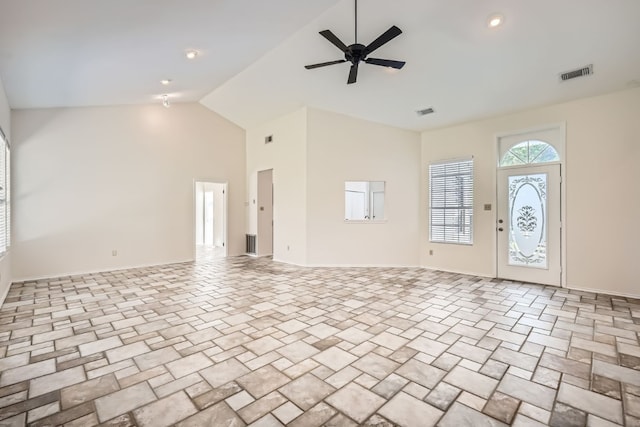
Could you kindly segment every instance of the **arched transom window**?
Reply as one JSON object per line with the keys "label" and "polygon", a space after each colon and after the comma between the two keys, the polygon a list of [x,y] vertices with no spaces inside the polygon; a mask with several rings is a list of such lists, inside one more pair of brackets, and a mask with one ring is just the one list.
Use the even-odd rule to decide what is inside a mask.
{"label": "arched transom window", "polygon": [[530,140],[521,142],[513,146],[505,153],[500,162],[500,166],[511,166],[533,164],[560,161],[560,158],[555,148],[546,142],[537,140]]}

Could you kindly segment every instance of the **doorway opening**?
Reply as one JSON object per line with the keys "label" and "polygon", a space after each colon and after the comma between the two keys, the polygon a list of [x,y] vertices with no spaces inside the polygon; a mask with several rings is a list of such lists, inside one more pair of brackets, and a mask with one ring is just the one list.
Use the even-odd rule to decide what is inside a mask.
{"label": "doorway opening", "polygon": [[227,256],[227,226],[226,222],[227,210],[227,183],[221,183],[201,181],[196,181],[195,186],[194,208],[195,216],[195,253],[196,261],[209,261],[215,259],[223,258]]}

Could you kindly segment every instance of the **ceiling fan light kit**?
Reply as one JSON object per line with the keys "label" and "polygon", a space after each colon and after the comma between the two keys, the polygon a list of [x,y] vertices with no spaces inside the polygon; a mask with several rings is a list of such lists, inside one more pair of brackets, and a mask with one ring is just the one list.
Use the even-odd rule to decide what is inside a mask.
{"label": "ceiling fan light kit", "polygon": [[374,51],[398,36],[403,33],[400,29],[394,25],[367,46],[357,43],[357,0],[354,0],[355,4],[355,39],[353,44],[347,46],[336,36],[329,30],[324,30],[319,33],[344,53],[344,59],[314,64],[305,66],[306,69],[313,69],[343,63],[350,62],[351,66],[348,79],[346,84],[352,84],[356,82],[358,73],[359,63],[364,62],[368,64],[388,67],[400,70],[406,62],[386,59],[372,58],[367,57]]}

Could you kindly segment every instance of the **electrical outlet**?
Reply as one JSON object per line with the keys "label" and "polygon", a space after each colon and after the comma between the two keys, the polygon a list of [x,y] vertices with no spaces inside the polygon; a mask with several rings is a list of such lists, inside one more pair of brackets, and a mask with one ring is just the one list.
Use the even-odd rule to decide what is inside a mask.
{"label": "electrical outlet", "polygon": [[287,246],[287,251],[291,250],[290,249],[290,247],[288,244]]}
{"label": "electrical outlet", "polygon": [[113,249],[115,250],[112,250],[112,256],[117,256],[117,250]]}
{"label": "electrical outlet", "polygon": [[429,254],[430,256],[433,255],[433,250],[429,250]]}

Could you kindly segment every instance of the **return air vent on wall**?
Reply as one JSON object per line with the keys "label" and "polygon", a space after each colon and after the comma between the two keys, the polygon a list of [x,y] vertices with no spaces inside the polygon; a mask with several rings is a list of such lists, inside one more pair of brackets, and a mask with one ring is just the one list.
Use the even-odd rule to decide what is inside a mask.
{"label": "return air vent on wall", "polygon": [[591,64],[586,66],[579,69],[574,70],[563,73],[560,76],[561,81],[564,81],[580,77],[592,75],[593,73],[593,64]]}
{"label": "return air vent on wall", "polygon": [[246,234],[246,253],[255,255],[256,253],[256,235],[252,234]]}
{"label": "return air vent on wall", "polygon": [[428,108],[416,110],[416,114],[419,116],[422,116],[434,113],[436,111],[432,108],[430,107]]}

